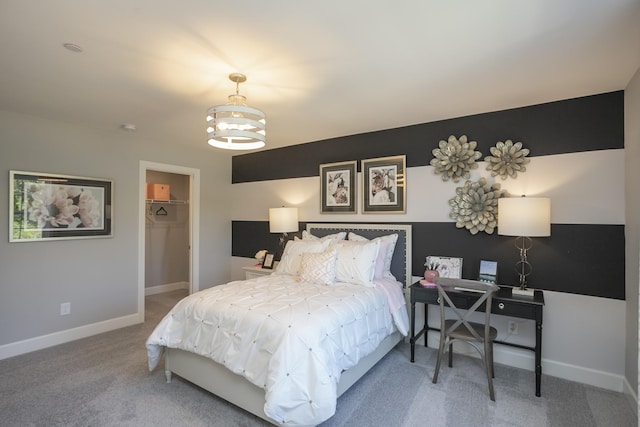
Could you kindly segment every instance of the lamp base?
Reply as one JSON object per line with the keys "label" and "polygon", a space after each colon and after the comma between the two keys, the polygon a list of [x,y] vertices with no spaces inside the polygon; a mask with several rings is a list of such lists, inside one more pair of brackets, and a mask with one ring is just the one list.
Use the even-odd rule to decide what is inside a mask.
{"label": "lamp base", "polygon": [[533,297],[534,295],[534,289],[530,288],[521,289],[520,287],[516,287],[512,288],[512,295],[524,296]]}

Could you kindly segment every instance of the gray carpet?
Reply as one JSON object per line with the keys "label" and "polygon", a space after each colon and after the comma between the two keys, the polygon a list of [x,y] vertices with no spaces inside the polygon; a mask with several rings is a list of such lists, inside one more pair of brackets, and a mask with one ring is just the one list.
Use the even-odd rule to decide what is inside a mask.
{"label": "gray carpet", "polygon": [[[0,426],[263,426],[269,424],[174,376],[172,384],[166,384],[162,368],[148,373],[144,343],[154,326],[183,293],[178,291],[146,297],[147,319],[145,323],[5,360],[0,361]],[[496,365],[496,403],[489,400],[486,382],[479,360],[456,355],[453,370],[443,365],[438,384],[431,383],[436,350],[417,347],[415,364],[409,363],[409,344],[401,344],[339,399],[336,415],[321,425],[325,427],[352,426],[576,426],[637,426],[636,416],[625,395],[543,375],[542,398],[534,397],[534,375],[528,371]]]}

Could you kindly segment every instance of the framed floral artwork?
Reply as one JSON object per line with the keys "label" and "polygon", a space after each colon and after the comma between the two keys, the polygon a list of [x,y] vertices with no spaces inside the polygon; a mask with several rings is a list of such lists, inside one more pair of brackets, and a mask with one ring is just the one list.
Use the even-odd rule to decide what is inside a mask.
{"label": "framed floral artwork", "polygon": [[23,242],[49,240],[95,238],[112,237],[112,218],[113,182],[108,180],[74,176],[18,171],[11,170],[9,181],[10,210],[9,221],[9,242]]}
{"label": "framed floral artwork", "polygon": [[321,213],[356,213],[356,187],[357,165],[357,161],[348,161],[346,162],[323,164],[320,165],[320,184]]}
{"label": "framed floral artwork", "polygon": [[362,160],[363,193],[363,213],[405,213],[406,209],[406,155],[397,156]]}

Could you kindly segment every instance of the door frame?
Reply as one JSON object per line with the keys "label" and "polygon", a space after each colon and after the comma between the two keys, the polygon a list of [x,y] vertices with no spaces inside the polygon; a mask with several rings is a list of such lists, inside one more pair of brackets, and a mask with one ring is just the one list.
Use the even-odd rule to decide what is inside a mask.
{"label": "door frame", "polygon": [[152,162],[141,160],[139,168],[139,198],[138,251],[138,314],[140,321],[144,323],[145,299],[145,265],[146,255],[145,251],[146,223],[146,175],[148,170],[179,174],[189,176],[189,244],[190,248],[189,255],[189,294],[199,291],[200,284],[199,279],[199,252],[200,180],[200,170],[195,168]]}

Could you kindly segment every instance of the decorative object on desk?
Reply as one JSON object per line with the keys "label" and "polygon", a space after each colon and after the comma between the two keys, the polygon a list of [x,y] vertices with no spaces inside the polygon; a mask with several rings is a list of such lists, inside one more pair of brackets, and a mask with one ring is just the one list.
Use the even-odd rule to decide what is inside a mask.
{"label": "decorative object on desk", "polygon": [[333,163],[320,165],[320,177],[321,185],[320,189],[321,201],[321,213],[356,213],[356,193],[357,161],[349,161],[347,162]]}
{"label": "decorative object on desk", "polygon": [[442,256],[426,256],[425,268],[433,268],[435,265],[435,269],[438,273],[438,277],[451,278],[462,278],[462,270],[463,260],[462,258]]}
{"label": "decorative object on desk", "polygon": [[240,73],[233,73],[228,76],[231,81],[236,83],[236,93],[228,96],[229,103],[212,107],[208,109],[206,118],[208,142],[213,147],[232,150],[250,150],[264,147],[266,139],[266,121],[264,112],[256,108],[247,105],[245,96],[239,94],[239,84],[247,80],[246,76]]}
{"label": "decorative object on desk", "polygon": [[112,192],[113,182],[109,180],[63,175],[17,171],[11,170],[9,176],[9,242],[21,242],[50,240],[112,237]]}
{"label": "decorative object on desk", "polygon": [[514,289],[512,293],[522,295],[533,295],[533,289],[527,289],[527,277],[532,273],[532,267],[526,254],[532,245],[531,237],[545,237],[550,236],[550,199],[543,197],[522,197],[503,198],[499,200],[499,208],[498,235],[516,236],[515,244],[519,252],[519,259],[515,268],[519,275],[519,289]]}
{"label": "decorative object on desk", "polygon": [[261,266],[263,264],[265,257],[268,252],[266,249],[262,249],[257,252],[254,257],[258,262],[257,266]]}
{"label": "decorative object on desk", "polygon": [[435,287],[434,280],[439,277],[438,269],[441,265],[437,262],[429,260],[428,256],[424,265],[425,269],[423,276],[424,276],[424,280],[420,280],[420,283],[424,286],[431,286]]}
{"label": "decorative object on desk", "polygon": [[434,157],[429,164],[435,168],[434,172],[441,175],[441,180],[446,181],[452,179],[455,183],[459,182],[461,178],[470,179],[470,170],[478,167],[476,161],[482,157],[482,153],[474,149],[478,146],[476,141],[467,142],[467,135],[462,135],[458,140],[454,135],[450,135],[448,141],[440,140],[439,147],[431,151]]}
{"label": "decorative object on desk", "polygon": [[283,250],[288,236],[288,232],[298,231],[299,226],[298,223],[298,209],[293,207],[283,207],[279,208],[269,208],[269,225],[271,233],[282,233],[279,239],[281,250]]}
{"label": "decorative object on desk", "polygon": [[491,156],[488,156],[484,159],[487,164],[486,170],[491,171],[491,177],[499,176],[504,180],[509,176],[515,179],[518,172],[525,172],[526,168],[524,165],[528,164],[530,160],[525,157],[530,153],[530,149],[522,148],[522,142],[514,143],[509,139],[504,142],[500,141],[495,146],[490,148]]}
{"label": "decorative object on desk", "polygon": [[275,255],[276,254],[267,252],[263,260],[261,268],[265,269],[273,269],[274,263]]}
{"label": "decorative object on desk", "polygon": [[363,213],[405,213],[406,207],[406,155],[362,160],[363,192]]}
{"label": "decorative object on desk", "polygon": [[497,284],[498,263],[495,261],[484,260],[480,260],[478,280],[483,282]]}
{"label": "decorative object on desk", "polygon": [[486,178],[482,177],[476,182],[467,180],[463,187],[456,187],[456,196],[448,201],[451,207],[450,218],[455,219],[457,228],[465,228],[474,235],[481,231],[492,234],[497,224],[498,206],[498,199],[504,196],[506,192],[500,189],[501,185],[497,183],[490,185],[487,182]]}

